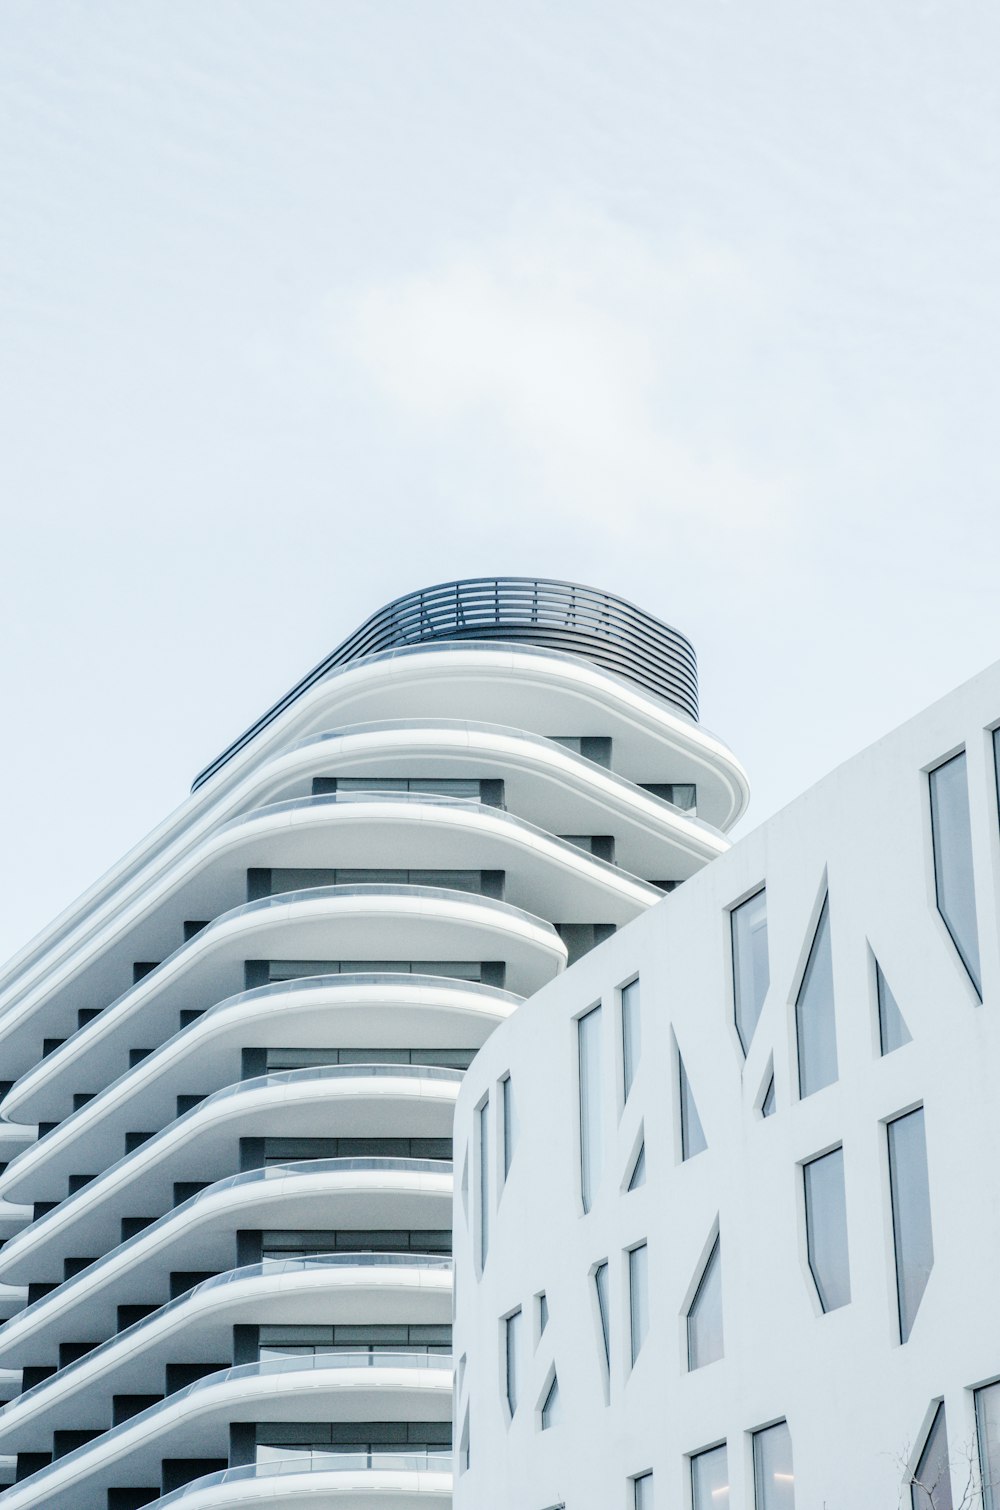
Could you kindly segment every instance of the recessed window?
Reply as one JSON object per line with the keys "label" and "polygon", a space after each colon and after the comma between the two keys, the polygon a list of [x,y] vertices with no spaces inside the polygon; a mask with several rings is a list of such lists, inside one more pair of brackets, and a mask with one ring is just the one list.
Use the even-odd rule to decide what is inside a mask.
{"label": "recessed window", "polygon": [[808,1256],[810,1269],[823,1311],[828,1312],[848,1304],[851,1298],[843,1151],[839,1148],[806,1164],[803,1169]]}
{"label": "recessed window", "polygon": [[628,1191],[632,1191],[645,1184],[646,1176],[646,1161],[645,1146],[644,1139],[640,1146],[634,1162],[628,1184]]}
{"label": "recessed window", "polygon": [[724,1357],[723,1330],[721,1258],[720,1240],[717,1236],[706,1262],[687,1316],[688,1369],[694,1370]]}
{"label": "recessed window", "polygon": [[609,1265],[605,1260],[594,1270],[594,1281],[598,1306],[605,1365],[610,1370],[610,1324],[609,1301]]}
{"label": "recessed window", "polygon": [[603,1133],[601,1083],[601,1057],[602,1009],[598,1004],[578,1020],[578,1046],[581,1194],[584,1212],[590,1212],[600,1172],[603,1155]]}
{"label": "recessed window", "polygon": [[558,1379],[554,1372],[541,1409],[541,1429],[545,1430],[560,1423],[562,1414],[559,1393]]}
{"label": "recessed window", "polygon": [[479,1109],[478,1118],[478,1169],[479,1247],[480,1267],[484,1269],[488,1253],[490,1229],[489,1131],[489,1102],[488,1097]]}
{"label": "recessed window", "polygon": [[538,1332],[539,1338],[544,1333],[549,1317],[549,1310],[546,1293],[544,1291],[539,1293],[537,1298],[538,1308]]}
{"label": "recessed window", "polygon": [[772,1116],[776,1111],[776,1095],[774,1074],[772,1069],[765,1092],[760,1105],[760,1112],[763,1119]]}
{"label": "recessed window", "polygon": [[753,1452],[755,1499],[755,1510],[794,1510],[795,1502],[791,1436],[786,1422],[781,1422],[753,1434]]}
{"label": "recessed window", "polygon": [[627,1099],[638,1067],[641,1051],[640,991],[638,978],[621,989],[620,993],[622,1034],[624,1098]]}
{"label": "recessed window", "polygon": [[691,1485],[693,1510],[724,1510],[729,1504],[729,1481],[726,1444],[715,1447],[691,1457]]}
{"label": "recessed window", "polygon": [[975,1391],[975,1408],[983,1502],[983,1510],[1000,1510],[1000,1383],[995,1383]]}
{"label": "recessed window", "polygon": [[501,1081],[503,1132],[503,1158],[504,1178],[506,1179],[510,1169],[518,1131],[515,1101],[509,1074]]}
{"label": "recessed window", "polygon": [[633,1510],[653,1510],[653,1476],[650,1471],[637,1477],[633,1481]]}
{"label": "recessed window", "polygon": [[876,978],[876,989],[879,1019],[880,1052],[883,1057],[910,1042],[911,1036],[899,1007],[880,966],[876,960],[875,964]]}
{"label": "recessed window", "polygon": [[929,773],[929,783],[934,865],[937,906],[978,995],[982,996],[973,868],[971,829],[965,752],[961,752]]}
{"label": "recessed window", "polygon": [[835,1082],[838,1077],[838,1067],[834,1005],[829,900],[828,895],[824,900],[796,1004],[796,1022],[800,1097],[804,1098]]}
{"label": "recessed window", "polygon": [[888,1123],[887,1132],[900,1339],[904,1344],[909,1338],[933,1265],[934,1258],[923,1107]]}
{"label": "recessed window", "polygon": [[633,1366],[641,1350],[648,1328],[648,1252],[646,1243],[630,1250],[628,1254],[631,1360]]}
{"label": "recessed window", "polygon": [[922,1451],[911,1481],[911,1510],[953,1510],[948,1443],[945,1410],[943,1401],[937,1408]]}
{"label": "recessed window", "polygon": [[706,1149],[707,1144],[688,1076],[682,1058],[678,1052],[679,1094],[682,1160],[686,1161]]}
{"label": "recessed window", "polygon": [[522,1313],[520,1309],[506,1318],[504,1323],[505,1343],[506,1398],[511,1417],[516,1413],[519,1396],[519,1387]]}
{"label": "recessed window", "polygon": [[744,1053],[748,1052],[769,985],[769,971],[766,904],[766,892],[762,890],[730,912],[733,962],[735,1022]]}

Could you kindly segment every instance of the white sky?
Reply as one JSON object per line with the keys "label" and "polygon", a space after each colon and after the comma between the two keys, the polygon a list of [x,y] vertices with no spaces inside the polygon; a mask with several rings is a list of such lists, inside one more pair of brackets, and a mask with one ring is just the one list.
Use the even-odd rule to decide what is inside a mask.
{"label": "white sky", "polygon": [[0,956],[13,951],[184,797],[194,773],[372,610],[400,592],[460,575],[541,573],[617,590],[688,633],[700,654],[703,719],[741,754],[755,787],[750,822],[760,821],[831,767],[999,655],[1000,11],[992,0],[545,1],[349,0],[6,0],[0,12],[0,638],[3,873]]}

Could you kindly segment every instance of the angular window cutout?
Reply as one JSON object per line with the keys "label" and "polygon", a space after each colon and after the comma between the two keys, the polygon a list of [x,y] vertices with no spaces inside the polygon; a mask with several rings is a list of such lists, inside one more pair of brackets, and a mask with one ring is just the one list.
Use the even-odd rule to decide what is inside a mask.
{"label": "angular window cutout", "polygon": [[549,1310],[546,1292],[539,1292],[537,1299],[538,1303],[538,1336],[541,1337],[545,1330],[549,1317]]}
{"label": "angular window cutout", "polygon": [[717,1236],[688,1311],[687,1322],[688,1370],[692,1371],[724,1357],[723,1330],[721,1259],[720,1240]]}
{"label": "angular window cutout", "polygon": [[730,916],[733,963],[735,1022],[744,1053],[748,1052],[769,985],[769,971],[766,904],[766,893],[763,889],[733,910]]}
{"label": "angular window cutout", "polygon": [[603,1158],[603,1129],[601,1091],[601,1042],[602,1008],[598,1004],[578,1020],[578,1054],[581,1184],[581,1195],[584,1213],[590,1212]]}
{"label": "angular window cutout", "polygon": [[875,966],[879,1018],[880,1052],[884,1056],[912,1041],[908,1028],[893,994],[889,987],[881,968],[876,959]]}
{"label": "angular window cutout", "polygon": [[628,1252],[628,1266],[630,1313],[631,1361],[634,1365],[641,1350],[648,1328],[648,1246],[644,1243]]}
{"label": "angular window cutout", "polygon": [[682,1160],[686,1161],[706,1149],[707,1143],[683,1061],[678,1051],[678,1059]]}
{"label": "angular window cutout", "polygon": [[470,1466],[470,1425],[469,1410],[467,1406],[464,1418],[459,1447],[459,1473],[467,1472]]}
{"label": "angular window cutout", "polygon": [[776,1094],[772,1055],[768,1061],[761,1084],[761,1090],[758,1094],[757,1110],[762,1119],[774,1115],[776,1108]]}
{"label": "angular window cutout", "polygon": [[632,1191],[645,1184],[646,1176],[646,1164],[645,1145],[643,1141],[640,1145],[632,1170],[627,1189]]}
{"label": "angular window cutout", "polygon": [[833,982],[829,898],[828,893],[824,900],[796,1004],[796,1024],[800,1097],[804,1098],[835,1082],[838,1078],[838,1067]]}
{"label": "angular window cutout", "polygon": [[726,1444],[716,1447],[691,1457],[692,1510],[724,1510],[729,1504],[729,1480]]}
{"label": "angular window cutout", "polygon": [[501,1083],[503,1128],[503,1168],[505,1181],[509,1173],[518,1132],[516,1110],[512,1087],[511,1077],[507,1075]]}
{"label": "angular window cutout", "polygon": [[937,907],[980,999],[982,992],[973,869],[971,829],[965,752],[961,752],[929,773],[929,785],[935,882]]}
{"label": "angular window cutout", "polygon": [[484,1269],[488,1254],[490,1230],[489,1194],[489,1102],[488,1097],[479,1110],[478,1119],[479,1165],[478,1171],[479,1179],[479,1247],[480,1269]]}
{"label": "angular window cutout", "polygon": [[610,1370],[610,1335],[608,1262],[604,1261],[594,1270],[594,1281],[597,1298],[604,1352],[605,1364]]}
{"label": "angular window cutout", "polygon": [[887,1124],[887,1131],[900,1338],[902,1344],[908,1340],[933,1266],[934,1258],[923,1107],[919,1108]]}
{"label": "angular window cutout", "polygon": [[786,1422],[781,1422],[753,1434],[753,1448],[755,1502],[756,1510],[794,1510],[794,1480],[791,1436]]}
{"label": "angular window cutout", "polygon": [[637,1477],[633,1481],[633,1502],[634,1510],[653,1510],[653,1476],[651,1471]]}
{"label": "angular window cutout", "polygon": [[557,1376],[554,1372],[541,1409],[541,1429],[545,1430],[560,1423],[561,1417],[561,1409]]}
{"label": "angular window cutout", "polygon": [[949,1455],[945,1410],[943,1401],[937,1409],[911,1482],[911,1510],[953,1510]]}
{"label": "angular window cutout", "polygon": [[824,1314],[849,1303],[851,1298],[843,1149],[839,1148],[804,1165],[803,1170],[809,1266]]}
{"label": "angular window cutout", "polygon": [[1000,1510],[1000,1383],[995,1383],[975,1391],[975,1409],[983,1503],[983,1510]]}
{"label": "angular window cutout", "polygon": [[520,1341],[522,1314],[520,1309],[505,1319],[506,1394],[507,1402],[511,1417],[516,1413],[519,1395]]}
{"label": "angular window cutout", "polygon": [[622,988],[620,993],[622,1034],[624,1099],[627,1100],[638,1068],[641,1052],[640,990],[638,978]]}

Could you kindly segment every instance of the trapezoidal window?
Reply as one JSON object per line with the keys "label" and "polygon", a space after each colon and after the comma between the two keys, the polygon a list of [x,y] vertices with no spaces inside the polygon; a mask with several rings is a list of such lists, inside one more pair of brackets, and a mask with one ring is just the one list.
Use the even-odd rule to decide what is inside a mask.
{"label": "trapezoidal window", "polygon": [[851,1298],[843,1149],[839,1148],[807,1163],[803,1167],[808,1261],[822,1309],[826,1313],[849,1303]]}
{"label": "trapezoidal window", "polygon": [[624,1100],[628,1098],[638,1067],[641,1051],[640,986],[638,978],[620,990],[623,1064],[623,1086]]}
{"label": "trapezoidal window", "polygon": [[899,1007],[877,960],[875,960],[877,1002],[878,1006],[880,1052],[883,1057],[911,1041],[911,1036]]}
{"label": "trapezoidal window", "polygon": [[794,1480],[791,1437],[787,1423],[783,1421],[753,1434],[753,1450],[755,1510],[794,1510]]}
{"label": "trapezoidal window", "polygon": [[829,899],[828,893],[823,903],[796,1003],[796,1027],[798,1058],[799,1094],[803,1099],[838,1080],[838,1066],[834,1002]]}
{"label": "trapezoidal window", "polygon": [[937,1408],[910,1484],[912,1510],[955,1510],[951,1486],[950,1465],[945,1410],[943,1401]]}
{"label": "trapezoidal window", "polygon": [[686,1161],[706,1149],[707,1143],[687,1073],[682,1059],[678,1051],[677,1061],[678,1065],[681,1138],[682,1160]]}
{"label": "trapezoidal window", "polygon": [[726,1445],[722,1444],[693,1456],[690,1460],[692,1505],[693,1510],[729,1510],[729,1477]]}
{"label": "trapezoidal window", "polygon": [[744,1054],[748,1053],[769,985],[769,970],[766,903],[766,893],[763,889],[732,910],[730,914],[733,968],[735,1021]]}
{"label": "trapezoidal window", "polygon": [[975,1390],[975,1410],[983,1504],[983,1510],[1000,1510],[1000,1382]]}
{"label": "trapezoidal window", "polygon": [[887,1123],[887,1134],[900,1340],[905,1343],[910,1336],[934,1262],[924,1118],[923,1107]]}
{"label": "trapezoidal window", "polygon": [[581,1195],[584,1212],[590,1211],[599,1177],[603,1156],[603,1129],[601,1083],[602,1059],[602,1009],[599,1004],[577,1020],[578,1048],[580,1164]]}
{"label": "trapezoidal window", "polygon": [[966,756],[963,751],[929,772],[929,787],[936,899],[938,909],[980,1000],[982,992],[974,883]]}
{"label": "trapezoidal window", "polygon": [[705,1265],[687,1315],[687,1335],[688,1369],[692,1371],[724,1357],[723,1334],[721,1256],[720,1240],[717,1236]]}

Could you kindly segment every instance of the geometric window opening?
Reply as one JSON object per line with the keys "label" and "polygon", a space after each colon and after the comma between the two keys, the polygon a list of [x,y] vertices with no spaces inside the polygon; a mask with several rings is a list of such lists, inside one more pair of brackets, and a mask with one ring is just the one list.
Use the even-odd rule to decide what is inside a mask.
{"label": "geometric window opening", "polygon": [[602,1093],[602,1008],[598,1004],[577,1020],[579,1096],[580,1164],[581,1196],[584,1213],[590,1212],[603,1161]]}
{"label": "geometric window opening", "polygon": [[638,978],[621,989],[620,994],[622,1033],[624,1100],[628,1098],[638,1067],[641,1049],[640,991]]}
{"label": "geometric window opening", "polygon": [[776,1095],[773,1065],[769,1063],[767,1074],[767,1080],[766,1089],[760,1101],[760,1114],[762,1118],[771,1117],[776,1111]]}
{"label": "geometric window opening", "polygon": [[633,1479],[633,1500],[634,1510],[653,1510],[653,1476],[650,1471]]}
{"label": "geometric window opening", "polygon": [[804,1098],[835,1082],[838,1078],[838,1065],[834,1005],[829,906],[829,894],[824,899],[796,1004],[796,1020],[800,1097]]}
{"label": "geometric window opening", "polygon": [[880,1054],[884,1056],[912,1041],[904,1018],[879,964],[876,959],[875,966],[879,1020]]}
{"label": "geometric window opening", "polygon": [[646,1163],[644,1140],[640,1145],[628,1182],[627,1190],[632,1191],[645,1184],[646,1176]]}
{"label": "geometric window opening", "polygon": [[559,1423],[561,1416],[561,1410],[557,1375],[554,1372],[541,1409],[541,1429],[544,1430]]}
{"label": "geometric window opening", "polygon": [[794,1480],[791,1436],[786,1422],[781,1422],[753,1434],[753,1455],[756,1510],[794,1510]]}
{"label": "geometric window opening", "polygon": [[763,889],[730,912],[734,990],[735,1023],[744,1054],[748,1053],[769,985],[769,970],[766,901],[766,894]]}
{"label": "geometric window opening", "polygon": [[628,1264],[630,1320],[631,1362],[635,1364],[643,1344],[648,1328],[648,1246],[644,1243],[628,1252]]}
{"label": "geometric window opening", "polygon": [[549,1309],[546,1292],[539,1292],[538,1299],[538,1332],[539,1338],[544,1333],[549,1317]]}
{"label": "geometric window opening", "polygon": [[948,1443],[944,1403],[938,1406],[910,1484],[912,1510],[953,1510]]}
{"label": "geometric window opening", "polygon": [[719,1510],[729,1504],[729,1480],[726,1444],[697,1454],[690,1459],[691,1477],[691,1498],[693,1510]]}
{"label": "geometric window opening", "polygon": [[682,1160],[686,1161],[706,1149],[708,1145],[699,1116],[688,1076],[683,1061],[678,1052]]}
{"label": "geometric window opening", "polygon": [[687,1314],[688,1370],[695,1370],[724,1357],[723,1334],[721,1257],[720,1239],[716,1237]]}
{"label": "geometric window opening", "polygon": [[994,1383],[975,1391],[975,1410],[979,1452],[979,1462],[984,1510],[1000,1510],[1000,1383]]}
{"label": "geometric window opening", "polygon": [[971,826],[965,753],[961,752],[929,773],[929,788],[936,901],[937,907],[980,1000],[982,993],[972,850]]}
{"label": "geometric window opening", "polygon": [[823,1313],[827,1313],[849,1303],[851,1298],[843,1149],[838,1148],[803,1165],[808,1261]]}
{"label": "geometric window opening", "polygon": [[888,1154],[900,1341],[906,1343],[912,1330],[934,1263],[931,1211],[923,1107],[890,1121],[887,1127]]}
{"label": "geometric window opening", "polygon": [[608,1262],[604,1261],[594,1270],[594,1281],[598,1304],[604,1355],[606,1367],[610,1369],[610,1339]]}
{"label": "geometric window opening", "polygon": [[520,1340],[522,1313],[519,1309],[505,1320],[506,1397],[511,1418],[516,1413],[519,1395],[519,1384]]}

